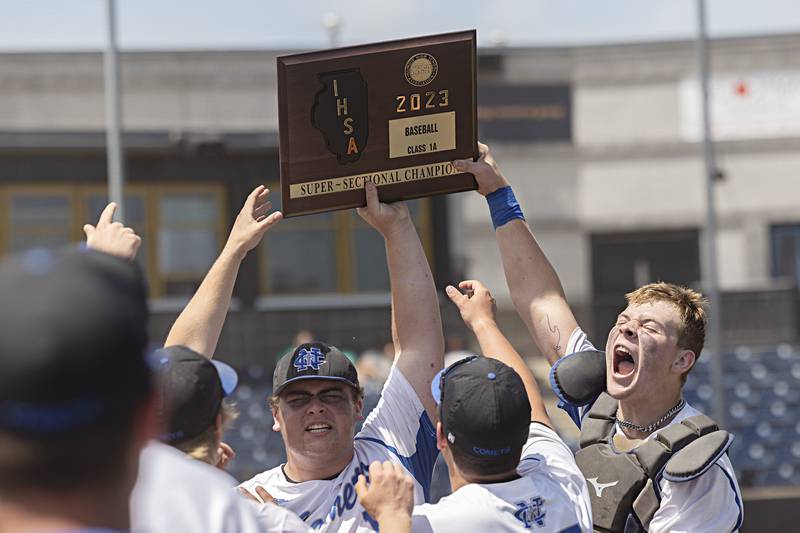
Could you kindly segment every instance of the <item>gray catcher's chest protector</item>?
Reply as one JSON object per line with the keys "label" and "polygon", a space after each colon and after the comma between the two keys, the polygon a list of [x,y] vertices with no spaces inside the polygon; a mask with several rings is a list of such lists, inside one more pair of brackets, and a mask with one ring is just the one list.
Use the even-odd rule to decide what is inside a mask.
{"label": "gray catcher's chest protector", "polygon": [[726,431],[722,430],[707,416],[701,415],[688,418],[679,423],[668,426],[630,452],[617,452],[612,443],[618,402],[605,393],[601,394],[581,424],[580,449],[576,454],[576,462],[587,480],[592,506],[594,529],[601,532],[628,533],[646,531],[660,504],[659,482],[663,479],[673,482],[686,482],[698,477],[714,464],[727,450],[734,438]]}
{"label": "gray catcher's chest protector", "polygon": [[576,462],[586,479],[591,500],[594,526],[595,531],[607,533],[630,533],[646,531],[660,504],[661,497],[659,482],[663,479],[676,483],[691,481],[704,473],[726,452],[733,440],[733,436],[718,427],[714,421],[705,415],[696,416],[668,426],[630,452],[617,452],[612,442],[619,403],[605,392],[605,357],[603,352],[591,350],[565,356],[554,365],[550,375],[554,390],[561,400],[576,406],[584,406],[596,399],[581,423],[580,449],[576,454]]}

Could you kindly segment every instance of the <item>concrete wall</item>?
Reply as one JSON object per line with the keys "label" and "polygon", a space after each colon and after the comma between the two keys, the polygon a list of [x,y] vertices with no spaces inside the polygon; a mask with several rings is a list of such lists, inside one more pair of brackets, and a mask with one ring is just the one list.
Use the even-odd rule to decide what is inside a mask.
{"label": "concrete wall", "polygon": [[[131,130],[251,131],[256,130],[277,130],[277,106],[275,54],[270,52],[138,52],[121,54],[123,118],[125,128]],[[104,128],[104,113],[102,55],[98,53],[56,54],[20,54],[0,54],[0,130],[96,130]]]}

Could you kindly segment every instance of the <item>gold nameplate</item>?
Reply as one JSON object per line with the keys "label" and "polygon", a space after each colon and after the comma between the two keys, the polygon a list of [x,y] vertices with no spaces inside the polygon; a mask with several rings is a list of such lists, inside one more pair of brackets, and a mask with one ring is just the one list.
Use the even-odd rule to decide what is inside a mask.
{"label": "gold nameplate", "polygon": [[456,124],[455,111],[449,112],[389,120],[389,158],[403,157],[456,149]]}
{"label": "gold nameplate", "polygon": [[294,199],[310,197],[362,189],[367,181],[372,181],[377,187],[395,184],[414,182],[459,174],[450,161],[432,164],[416,166],[362,174],[325,179],[299,184],[291,184],[290,189],[290,198]]}

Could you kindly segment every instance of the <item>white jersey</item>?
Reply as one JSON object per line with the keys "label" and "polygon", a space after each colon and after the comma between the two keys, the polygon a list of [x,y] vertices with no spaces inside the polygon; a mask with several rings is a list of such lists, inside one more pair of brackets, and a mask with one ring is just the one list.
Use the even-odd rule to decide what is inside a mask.
{"label": "white jersey", "polygon": [[[728,456],[724,454],[705,473],[690,481],[680,482],[660,481],[661,495],[660,506],[650,523],[648,531],[652,533],[679,531],[688,531],[702,533],[738,531],[743,521],[743,502],[734,470]],[[585,334],[579,327],[571,333],[566,349],[566,354],[595,349]],[[648,436],[645,440],[652,439],[660,431],[687,418],[703,414],[687,403],[670,423]],[[562,401],[558,406],[563,408],[578,425],[591,406],[577,408]],[[622,432],[617,423],[614,435]]]}
{"label": "white jersey", "polygon": [[209,465],[188,457],[177,449],[157,442],[152,442],[143,449],[140,458],[139,476],[131,498],[131,529],[133,533],[173,533],[177,532],[208,533],[255,533],[278,532],[307,533],[311,530],[296,516],[273,504],[260,505],[249,501],[234,491],[236,483],[232,477]]}
{"label": "white jersey", "polygon": [[412,519],[413,532],[521,532],[532,531],[574,533],[592,532],[591,504],[585,479],[575,462],[574,455],[553,430],[537,422],[532,422],[517,471],[521,478],[507,482],[484,484],[467,484],[434,504],[427,504],[415,507]]}
{"label": "white jersey", "polygon": [[393,367],[385,385],[379,403],[370,414],[354,441],[354,456],[351,462],[334,480],[314,480],[297,483],[287,480],[281,465],[262,473],[241,484],[245,488],[251,490],[260,485],[265,487],[279,505],[299,515],[311,528],[345,532],[361,532],[378,530],[377,523],[358,502],[354,487],[360,474],[368,475],[369,464],[374,461],[390,461],[401,464],[415,480],[415,504],[424,503],[428,498],[432,471],[438,451],[436,446],[435,429],[427,415],[419,398],[412,387],[397,367]]}

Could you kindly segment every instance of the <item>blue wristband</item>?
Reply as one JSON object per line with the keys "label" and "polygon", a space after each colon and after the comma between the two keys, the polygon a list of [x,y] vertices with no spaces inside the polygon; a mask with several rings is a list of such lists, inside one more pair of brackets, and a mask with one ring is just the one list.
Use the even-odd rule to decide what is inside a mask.
{"label": "blue wristband", "polygon": [[515,219],[525,220],[522,210],[510,186],[506,186],[495,191],[486,196],[489,207],[493,225],[495,229]]}

